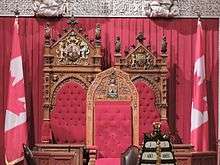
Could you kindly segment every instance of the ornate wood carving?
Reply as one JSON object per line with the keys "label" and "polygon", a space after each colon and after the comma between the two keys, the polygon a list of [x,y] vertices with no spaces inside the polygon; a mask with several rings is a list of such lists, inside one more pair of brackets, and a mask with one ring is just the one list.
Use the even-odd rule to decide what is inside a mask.
{"label": "ornate wood carving", "polygon": [[115,56],[116,61],[115,66],[121,69],[129,74],[133,82],[137,81],[141,81],[140,80],[144,82],[154,91],[156,100],[155,104],[161,115],[161,119],[167,119],[166,115],[167,109],[167,75],[168,71],[166,62],[167,54],[166,55],[167,49],[167,45],[166,38],[164,35],[162,39],[161,54],[161,55],[156,57],[154,53],[152,53],[150,46],[145,46],[143,42],[145,39],[144,35],[141,31],[137,36],[136,38],[138,42],[137,45],[130,49],[125,51],[126,57],[122,58],[120,53],[116,53]]}
{"label": "ornate wood carving", "polygon": [[57,41],[51,37],[51,30],[49,22],[46,24],[45,31],[45,38],[44,61],[44,97],[43,107],[44,113],[44,122],[47,123],[50,121],[50,112],[54,110],[55,104],[55,100],[57,93],[62,86],[66,83],[72,81],[80,84],[83,88],[87,90],[89,86],[95,78],[95,75],[101,71],[101,64],[100,66],[101,58],[100,50],[101,48],[101,38],[96,39],[94,44],[89,41],[86,35],[81,29],[77,27],[77,22],[75,19],[71,18],[69,22],[68,21],[69,26],[63,30],[63,33],[59,35]]}
{"label": "ornate wood carving", "polygon": [[95,79],[89,88],[87,94],[87,120],[86,118],[87,130],[86,141],[87,145],[94,145],[94,134],[95,132],[93,127],[94,125],[94,109],[95,103],[96,101],[107,100],[111,101],[112,100],[118,101],[122,100],[125,101],[129,101],[131,102],[132,112],[132,117],[133,117],[132,121],[133,131],[132,129],[133,135],[133,144],[138,146],[139,134],[139,100],[137,91],[128,74],[127,74],[121,70],[116,68],[111,68],[98,74],[97,75]]}

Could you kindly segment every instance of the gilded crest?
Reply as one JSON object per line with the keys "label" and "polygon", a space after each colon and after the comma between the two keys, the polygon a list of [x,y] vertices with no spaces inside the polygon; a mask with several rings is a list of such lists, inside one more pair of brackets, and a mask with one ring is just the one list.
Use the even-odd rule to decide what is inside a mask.
{"label": "gilded crest", "polygon": [[127,66],[134,69],[153,69],[153,68],[155,64],[155,60],[156,60],[154,56],[153,56],[146,50],[141,46],[139,47],[132,53],[131,53],[129,57],[128,56]]}
{"label": "gilded crest", "polygon": [[90,52],[89,46],[88,45],[84,40],[77,36],[75,32],[72,31],[67,38],[60,42],[59,41],[58,47],[56,50],[58,61],[58,63],[63,64],[73,65],[78,64],[87,65],[88,63],[88,56]]}

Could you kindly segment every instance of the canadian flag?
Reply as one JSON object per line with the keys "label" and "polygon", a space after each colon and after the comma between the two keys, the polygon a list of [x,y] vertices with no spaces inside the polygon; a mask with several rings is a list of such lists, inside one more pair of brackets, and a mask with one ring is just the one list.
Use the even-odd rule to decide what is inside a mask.
{"label": "canadian flag", "polygon": [[195,56],[194,73],[192,102],[191,117],[191,142],[194,147],[195,151],[206,151],[209,149],[208,140],[209,142],[208,136],[209,138],[208,131],[208,110],[207,97],[205,73],[205,57],[204,53],[202,49],[202,37],[203,39],[202,32],[202,28],[201,23],[199,18],[198,21],[196,39]]}
{"label": "canadian flag", "polygon": [[8,165],[14,164],[22,160],[23,160],[23,147],[22,149],[23,144],[26,144],[27,138],[27,134],[26,111],[25,97],[24,86],[24,81],[23,74],[22,59],[18,31],[19,27],[17,18],[15,18],[13,36],[11,57],[10,64],[10,73],[8,93],[7,107],[5,115],[5,160]]}

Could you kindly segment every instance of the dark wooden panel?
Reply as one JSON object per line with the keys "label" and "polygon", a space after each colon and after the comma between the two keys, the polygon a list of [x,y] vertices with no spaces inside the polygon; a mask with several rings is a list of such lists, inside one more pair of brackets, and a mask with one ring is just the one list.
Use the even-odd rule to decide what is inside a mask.
{"label": "dark wooden panel", "polygon": [[175,144],[177,145],[173,145],[173,147],[175,155],[177,161],[177,165],[216,165],[217,162],[216,153],[215,151],[197,152],[193,152],[193,147],[191,145],[187,144]]}
{"label": "dark wooden panel", "polygon": [[70,145],[52,144],[36,144],[35,150],[33,152],[34,157],[37,163],[37,165],[83,165],[83,155],[84,145]]}

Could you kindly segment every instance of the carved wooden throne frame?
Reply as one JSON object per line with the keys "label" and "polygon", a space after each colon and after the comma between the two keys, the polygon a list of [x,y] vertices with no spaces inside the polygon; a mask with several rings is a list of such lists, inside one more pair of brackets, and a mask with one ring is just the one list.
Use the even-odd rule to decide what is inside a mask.
{"label": "carved wooden throne frame", "polygon": [[[50,113],[54,110],[55,104],[55,99],[57,92],[64,84],[68,82],[73,81],[81,85],[86,91],[94,79],[96,74],[101,71],[101,46],[100,27],[101,26],[97,25],[96,30],[96,34],[94,43],[91,43],[84,32],[77,25],[77,21],[71,18],[68,22],[69,26],[63,30],[63,33],[59,35],[57,41],[51,37],[51,28],[48,22],[45,28],[45,37],[44,60],[44,70],[43,68],[44,75],[43,80],[44,78],[43,86],[44,84],[43,93],[43,109],[44,113],[43,124],[43,129],[42,133],[45,134],[45,131],[49,131],[50,119]],[[42,136],[42,142],[48,143],[49,139]]]}
{"label": "carved wooden throne frame", "polygon": [[[128,74],[123,71],[119,69],[115,68],[111,68],[98,74],[97,75],[95,79],[89,88],[87,94],[87,106],[86,127],[87,127],[86,142],[87,146],[95,146],[95,127],[94,129],[95,121],[95,105],[96,101],[129,101],[131,106],[131,111],[132,116],[131,120],[132,130],[132,144],[138,146],[139,144],[139,102],[138,95],[137,91]],[[91,148],[90,153],[90,165],[95,164],[96,153],[96,149],[92,150]],[[110,83],[113,82],[113,84]]]}
{"label": "carved wooden throne frame", "polygon": [[[138,145],[138,141],[139,119],[139,108],[138,95],[137,91],[128,74],[127,74],[121,70],[116,68],[111,68],[104,71],[102,72],[97,75],[96,78],[89,88],[88,90],[87,97],[87,121],[86,119],[87,129],[86,144],[89,145],[94,145],[94,132],[95,132],[93,127],[94,125],[94,105],[96,101],[106,100],[113,101],[129,101],[131,102],[132,112],[132,122],[133,129],[132,127],[133,133],[133,143],[134,145]],[[111,79],[116,79],[113,81],[116,81],[117,96],[109,96],[109,88],[111,88],[109,84],[109,79],[111,82]]]}
{"label": "carved wooden throne frame", "polygon": [[120,38],[118,38],[116,42],[115,55],[115,67],[122,69],[124,71],[130,75],[130,77],[134,83],[137,81],[141,80],[145,82],[154,92],[155,96],[155,105],[159,111],[161,120],[167,120],[167,77],[168,71],[166,61],[167,63],[167,45],[166,38],[167,37],[163,36],[161,47],[161,55],[156,56],[152,51],[150,45],[145,47],[144,42],[145,38],[143,33],[141,31],[136,38],[137,42],[136,46],[133,46],[129,49],[125,50],[125,57],[122,57],[122,56],[120,52]]}

